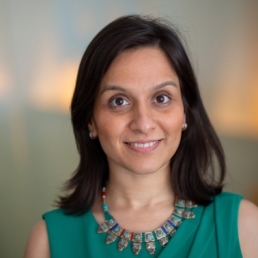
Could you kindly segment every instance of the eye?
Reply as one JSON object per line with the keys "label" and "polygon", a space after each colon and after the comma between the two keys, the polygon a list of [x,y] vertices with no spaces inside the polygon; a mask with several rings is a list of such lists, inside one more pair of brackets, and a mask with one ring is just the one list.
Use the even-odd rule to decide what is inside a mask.
{"label": "eye", "polygon": [[128,105],[129,103],[127,100],[121,97],[117,97],[113,99],[110,103],[111,106],[114,107],[118,107]]}
{"label": "eye", "polygon": [[153,102],[155,102],[159,104],[164,104],[168,103],[171,99],[170,97],[164,94],[161,94],[155,97]]}

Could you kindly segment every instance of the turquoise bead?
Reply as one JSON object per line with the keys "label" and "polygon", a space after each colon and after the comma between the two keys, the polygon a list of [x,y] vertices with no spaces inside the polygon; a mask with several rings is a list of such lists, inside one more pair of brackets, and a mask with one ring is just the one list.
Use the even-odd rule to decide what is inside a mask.
{"label": "turquoise bead", "polygon": [[104,204],[103,203],[102,207],[104,211],[108,211],[108,205]]}
{"label": "turquoise bead", "polygon": [[137,234],[134,238],[137,240],[140,240],[140,236],[138,235]]}
{"label": "turquoise bead", "polygon": [[146,236],[147,240],[151,240],[152,239],[152,235],[151,234],[147,234]]}

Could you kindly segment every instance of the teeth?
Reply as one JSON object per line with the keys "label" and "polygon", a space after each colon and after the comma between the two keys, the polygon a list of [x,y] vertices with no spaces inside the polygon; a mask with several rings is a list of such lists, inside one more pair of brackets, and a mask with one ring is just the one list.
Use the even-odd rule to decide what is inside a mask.
{"label": "teeth", "polygon": [[154,142],[144,143],[130,143],[130,145],[135,147],[138,148],[147,148],[152,147],[155,143],[156,145],[157,141],[152,141]]}

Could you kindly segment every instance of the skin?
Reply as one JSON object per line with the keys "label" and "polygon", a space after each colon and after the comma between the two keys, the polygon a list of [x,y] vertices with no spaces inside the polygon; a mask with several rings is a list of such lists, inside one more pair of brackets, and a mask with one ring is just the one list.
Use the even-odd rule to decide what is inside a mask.
{"label": "skin", "polygon": [[[171,214],[173,210],[174,195],[169,182],[169,161],[176,151],[180,142],[185,117],[179,82],[178,78],[164,53],[156,48],[147,47],[123,52],[114,60],[102,80],[96,101],[93,117],[88,126],[94,137],[98,137],[107,156],[110,173],[110,177],[107,188],[107,196],[106,200],[109,205],[110,212],[124,228],[133,231],[151,231],[159,227]],[[255,257],[258,252],[258,208],[250,202],[242,200],[239,211],[239,234],[240,244],[244,257]],[[24,258],[44,258],[49,257],[49,249],[45,222],[41,221],[33,230],[28,240]],[[91,208],[97,223],[102,223],[104,220],[101,208],[101,198],[99,197]]]}
{"label": "skin", "polygon": [[[88,126],[94,137],[98,137],[102,147],[107,156],[110,170],[111,173],[122,173],[128,177],[139,180],[137,175],[143,175],[155,173],[165,170],[165,173],[169,173],[169,161],[177,149],[181,138],[182,128],[185,118],[179,83],[178,78],[172,69],[165,55],[160,50],[151,48],[143,49],[124,52],[114,60],[101,82],[99,93],[97,97],[92,120]],[[153,141],[157,142],[151,148],[142,148],[130,145],[137,143],[148,143]]]}

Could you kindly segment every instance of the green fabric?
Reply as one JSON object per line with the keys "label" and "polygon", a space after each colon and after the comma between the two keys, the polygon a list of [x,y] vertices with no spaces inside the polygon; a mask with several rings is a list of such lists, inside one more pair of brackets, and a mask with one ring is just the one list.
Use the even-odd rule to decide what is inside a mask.
{"label": "green fabric", "polygon": [[156,250],[153,256],[146,251],[144,244],[142,242],[142,249],[137,257],[133,254],[130,244],[121,252],[117,250],[117,241],[106,246],[105,241],[106,233],[98,234],[96,231],[98,225],[91,211],[89,211],[79,216],[74,216],[66,215],[63,210],[59,209],[44,214],[43,217],[46,221],[50,246],[51,258],[80,258],[95,257],[99,258],[104,257],[115,257],[130,258],[134,257],[145,258],[157,257],[162,258],[172,257],[187,258],[199,258],[204,257],[213,258],[217,257],[226,258],[238,258],[242,257],[238,236],[238,211],[240,202],[242,197],[235,194],[224,192],[215,197],[213,202],[207,206],[198,206],[194,211],[196,218],[189,220],[185,220],[165,248],[156,243]]}

